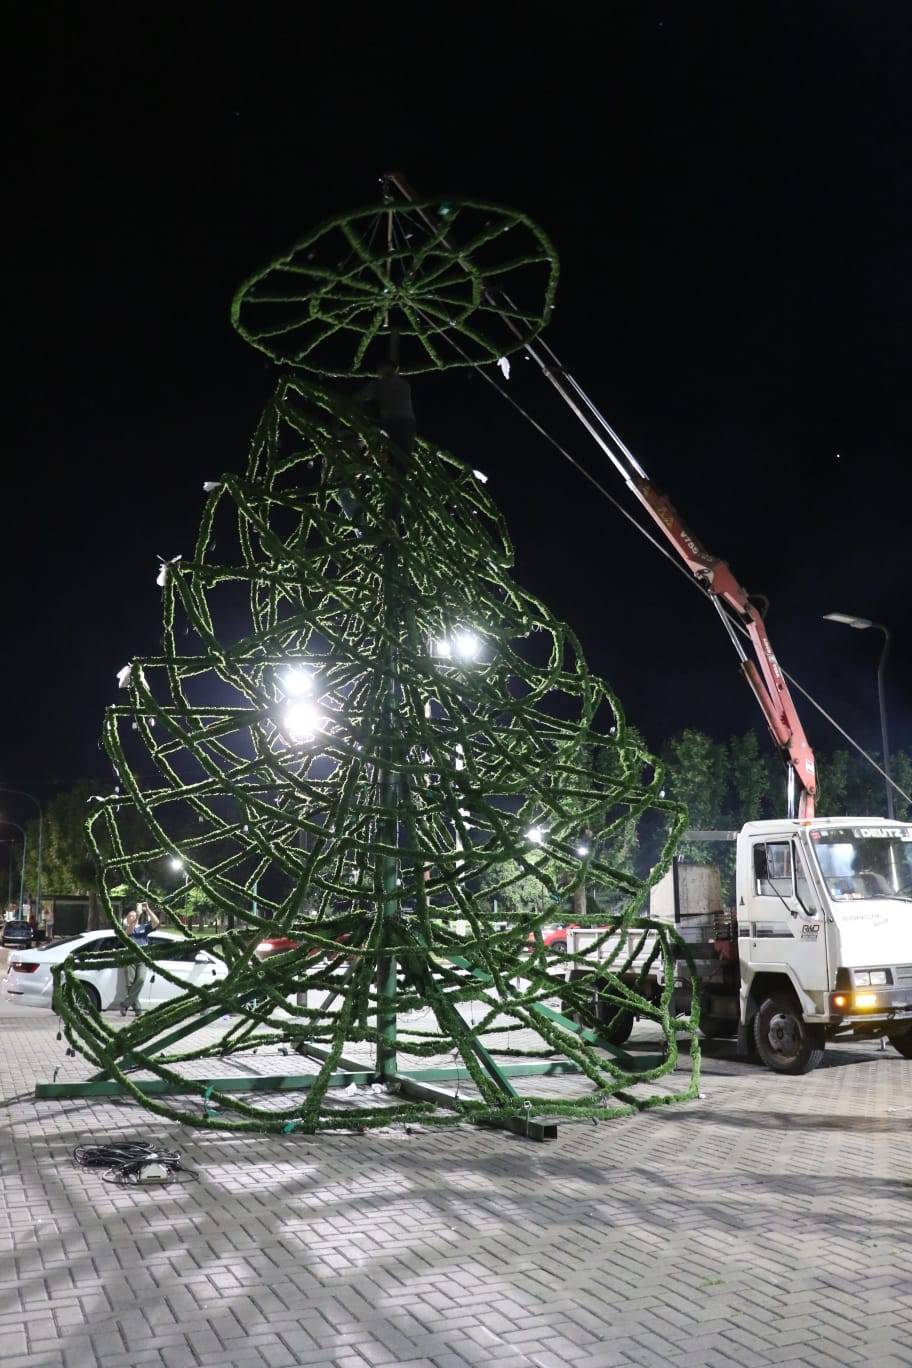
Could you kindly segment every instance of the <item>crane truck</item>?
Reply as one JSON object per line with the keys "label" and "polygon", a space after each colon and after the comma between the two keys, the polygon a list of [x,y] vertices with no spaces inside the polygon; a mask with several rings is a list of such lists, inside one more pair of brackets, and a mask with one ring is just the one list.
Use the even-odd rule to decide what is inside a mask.
{"label": "crane truck", "polygon": [[[736,906],[723,908],[718,868],[677,861],[652,894],[651,915],[676,925],[697,966],[704,1035],[737,1035],[740,1053],[755,1052],[777,1072],[801,1074],[819,1063],[829,1039],[888,1037],[901,1055],[912,1059],[912,825],[874,817],[819,818],[814,814],[817,785],[814,757],[759,610],[726,563],[706,551],[576,379],[542,338],[523,339],[512,319],[508,323],[528,357],[599,446],[716,609],[787,768],[787,818],[747,824],[736,834]],[[590,972],[573,964],[577,955],[616,959],[616,940],[599,928],[566,927],[567,975]],[[604,1034],[622,1044],[634,1023],[600,998],[593,1003]],[[399,172],[385,175],[383,183],[413,203],[417,197]],[[639,992],[661,990],[641,977],[650,955],[643,962],[629,965]],[[491,287],[485,299],[517,308],[508,295]],[[419,202],[415,211],[434,226]]]}
{"label": "crane truck", "polygon": [[[901,1055],[912,1060],[912,824],[876,817],[818,817],[815,812],[817,785],[814,757],[758,608],[724,562],[708,553],[608,424],[597,415],[613,442],[600,441],[624,480],[713,603],[738,654],[741,668],[787,766],[787,816],[780,820],[748,822],[739,833],[691,832],[697,840],[729,839],[735,842],[735,906],[724,906],[718,866],[676,860],[651,894],[650,916],[674,925],[689,948],[698,976],[702,1034],[708,1037],[737,1037],[738,1053],[755,1054],[774,1072],[801,1075],[820,1064],[828,1041],[887,1038]],[[611,959],[617,948],[602,930],[579,926],[566,929],[567,977],[591,973],[591,957]],[[622,1044],[633,1028],[634,1016],[600,1003],[596,978],[594,1007],[613,1043]],[[654,976],[636,989],[657,998],[663,985]],[[689,993],[676,988],[676,1010],[689,1011]],[[638,964],[629,965],[630,982],[637,980]],[[590,402],[589,427],[597,412]]]}

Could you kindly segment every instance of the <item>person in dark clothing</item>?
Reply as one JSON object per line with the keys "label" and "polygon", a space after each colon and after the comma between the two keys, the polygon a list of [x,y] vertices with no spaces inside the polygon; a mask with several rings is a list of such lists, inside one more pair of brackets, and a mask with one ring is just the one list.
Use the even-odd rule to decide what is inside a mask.
{"label": "person in dark clothing", "polygon": [[354,395],[354,402],[367,411],[369,415],[388,436],[398,452],[406,458],[410,458],[413,453],[416,436],[416,423],[413,409],[410,384],[392,363],[386,362],[379,365],[376,377]]}

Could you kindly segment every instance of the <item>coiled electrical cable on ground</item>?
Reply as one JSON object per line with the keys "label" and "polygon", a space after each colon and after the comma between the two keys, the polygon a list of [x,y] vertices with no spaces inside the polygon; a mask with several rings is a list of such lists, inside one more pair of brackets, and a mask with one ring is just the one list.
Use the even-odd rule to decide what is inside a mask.
{"label": "coiled electrical cable on ground", "polygon": [[103,1181],[123,1186],[168,1182],[175,1173],[180,1172],[195,1176],[183,1166],[180,1156],[176,1151],[163,1149],[151,1143],[126,1141],[112,1143],[76,1146],[73,1152],[73,1160],[79,1167],[105,1169]]}

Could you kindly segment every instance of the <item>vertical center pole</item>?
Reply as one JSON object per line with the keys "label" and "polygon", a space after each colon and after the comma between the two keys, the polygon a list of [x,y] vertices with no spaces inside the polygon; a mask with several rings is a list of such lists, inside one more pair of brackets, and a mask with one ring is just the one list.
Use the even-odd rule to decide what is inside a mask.
{"label": "vertical center pole", "polygon": [[[397,958],[388,949],[400,940],[399,880],[399,858],[394,852],[398,844],[398,810],[400,794],[400,777],[396,762],[399,691],[398,674],[399,591],[397,586],[398,552],[396,540],[401,510],[400,495],[397,489],[390,497],[387,510],[388,539],[383,552],[384,618],[387,642],[384,652],[384,699],[381,715],[384,738],[379,783],[380,818],[378,824],[378,834],[381,850],[378,873],[382,900],[381,944],[377,967],[377,1026],[378,1034],[376,1071],[383,1078],[390,1078],[397,1073]],[[394,216],[391,207],[387,213],[386,276],[388,288],[392,288]],[[398,366],[398,334],[388,307],[386,314],[389,365]],[[403,478],[402,466],[395,451],[391,450],[390,460],[397,479]],[[392,201],[387,188],[383,194]]]}
{"label": "vertical center pole", "polygon": [[[379,777],[380,802],[382,811],[378,827],[379,840],[384,849],[379,856],[379,870],[382,895],[382,948],[378,959],[377,990],[378,1009],[377,1016],[378,1042],[376,1068],[381,1077],[390,1077],[397,1072],[396,1047],[396,1012],[397,962],[394,954],[387,953],[387,947],[398,940],[398,893],[399,863],[397,857],[387,851],[398,844],[398,777],[393,766],[393,733],[397,687],[395,670],[396,662],[394,647],[391,642],[385,653],[385,700],[381,715],[384,734],[384,765]],[[387,612],[387,621],[391,628],[391,614]],[[387,575],[386,580],[389,589],[391,576]]]}
{"label": "vertical center pole", "polygon": [[397,491],[389,500],[387,515],[387,542],[383,552],[384,621],[386,630],[386,643],[383,654],[383,704],[380,711],[382,734],[381,764],[379,775],[379,803],[378,838],[381,849],[378,860],[378,871],[381,896],[381,941],[377,967],[377,1023],[378,1037],[376,1069],[381,1078],[389,1078],[397,1072],[396,1033],[397,959],[387,948],[399,940],[399,860],[395,850],[398,845],[398,812],[400,781],[396,763],[399,690],[398,677],[398,650],[399,610],[397,584],[398,554],[395,537],[400,515],[400,500]]}

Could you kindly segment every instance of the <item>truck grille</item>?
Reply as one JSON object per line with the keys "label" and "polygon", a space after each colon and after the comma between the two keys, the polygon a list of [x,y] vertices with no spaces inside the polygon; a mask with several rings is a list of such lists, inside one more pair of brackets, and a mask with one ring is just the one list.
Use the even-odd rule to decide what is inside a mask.
{"label": "truck grille", "polygon": [[896,983],[898,987],[912,987],[912,964],[907,965],[900,965],[895,967]]}

